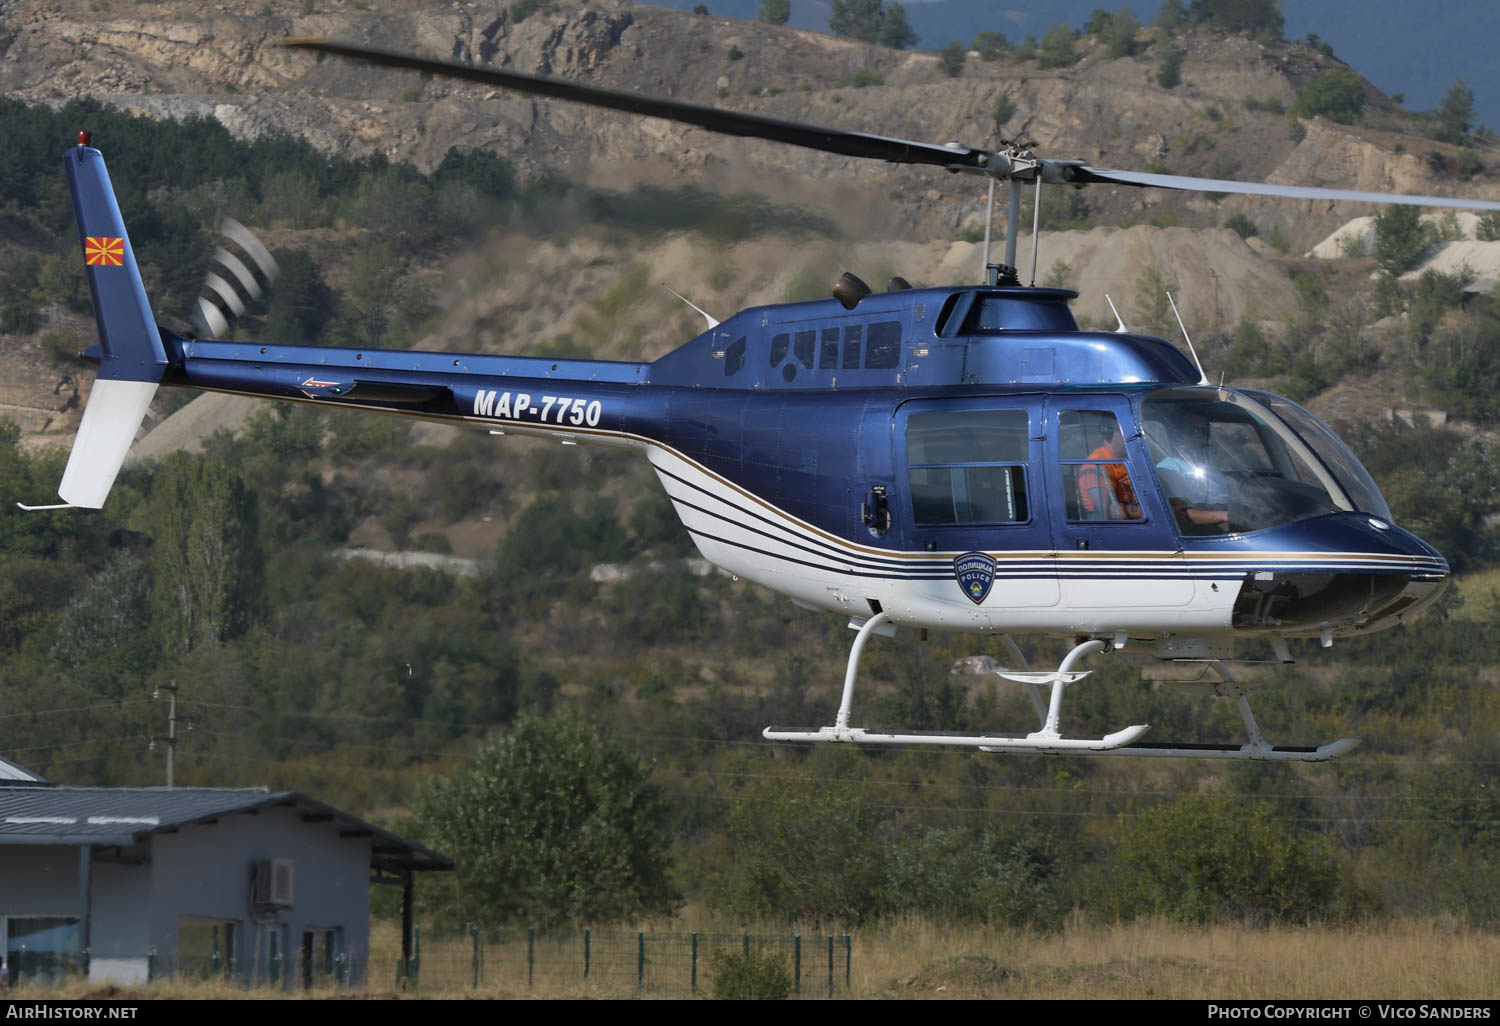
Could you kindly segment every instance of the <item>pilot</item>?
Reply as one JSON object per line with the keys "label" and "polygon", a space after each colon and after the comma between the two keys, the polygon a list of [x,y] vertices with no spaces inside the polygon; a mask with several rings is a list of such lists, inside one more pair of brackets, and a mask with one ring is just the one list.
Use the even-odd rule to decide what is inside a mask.
{"label": "pilot", "polygon": [[1102,444],[1089,454],[1089,459],[1096,462],[1081,467],[1077,479],[1080,503],[1085,513],[1085,519],[1130,520],[1141,519],[1141,510],[1125,464],[1126,454],[1123,434],[1115,419],[1111,417],[1098,425]]}
{"label": "pilot", "polygon": [[1170,422],[1169,431],[1171,443],[1169,454],[1155,465],[1169,504],[1185,534],[1217,533],[1228,529],[1229,517],[1228,493],[1226,483],[1215,466],[1210,447],[1210,423],[1200,410],[1184,409]]}

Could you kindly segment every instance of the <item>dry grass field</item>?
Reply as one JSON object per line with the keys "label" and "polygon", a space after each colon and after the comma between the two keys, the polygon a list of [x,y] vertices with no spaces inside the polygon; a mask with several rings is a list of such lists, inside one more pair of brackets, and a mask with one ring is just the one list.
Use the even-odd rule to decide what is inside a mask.
{"label": "dry grass field", "polygon": [[[1451,921],[1394,921],[1356,928],[1292,927],[1257,929],[1217,926],[1197,928],[1159,922],[1094,925],[1076,920],[1059,932],[1041,936],[998,929],[960,928],[916,920],[870,928],[853,936],[849,986],[845,988],[842,938],[837,945],[836,998],[841,999],[1325,999],[1495,999],[1500,996],[1500,936]],[[213,983],[160,980],[139,988],[73,984],[60,991],[17,990],[11,996],[135,999],[168,998],[280,998],[673,999],[693,996],[686,984],[648,970],[646,987],[635,986],[633,968],[598,960],[588,982],[578,970],[562,971],[559,946],[537,945],[533,984],[526,983],[524,951],[495,952],[479,988],[472,987],[472,948],[460,939],[444,944],[424,943],[421,987],[414,991],[397,990],[392,973],[398,941],[394,930],[385,926],[375,934],[374,970],[366,986],[346,991],[324,985],[309,991],[244,990]],[[826,935],[808,930],[801,998],[827,999]],[[711,996],[711,968],[707,957],[701,960],[698,997]]]}

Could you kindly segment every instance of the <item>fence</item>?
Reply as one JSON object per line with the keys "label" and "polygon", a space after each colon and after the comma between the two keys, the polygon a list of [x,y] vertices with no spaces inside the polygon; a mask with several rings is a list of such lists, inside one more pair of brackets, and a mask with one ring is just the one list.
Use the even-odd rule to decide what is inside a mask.
{"label": "fence", "polygon": [[395,982],[398,989],[447,993],[506,985],[545,992],[593,982],[617,991],[631,987],[659,996],[687,996],[708,992],[717,952],[770,953],[781,957],[791,977],[794,997],[834,997],[849,990],[852,971],[852,938],[850,934],[670,933],[587,929],[555,933],[539,932],[535,928],[487,931],[473,928],[465,935],[415,932],[412,955],[405,961],[395,958]]}
{"label": "fence", "polygon": [[[206,956],[166,959],[153,952],[138,959],[110,959],[111,964],[138,965],[129,978],[143,982],[158,980],[249,982],[279,990],[379,989],[385,979],[406,992],[438,996],[483,990],[529,991],[541,994],[576,991],[583,984],[616,993],[636,991],[649,996],[684,997],[709,993],[717,952],[768,953],[779,957],[790,975],[793,996],[803,998],[834,997],[849,992],[852,970],[851,934],[775,934],[593,930],[545,932],[534,928],[484,931],[475,927],[464,933],[423,931],[417,926],[409,958],[391,952],[400,940],[389,932],[372,949],[367,967],[347,952],[337,952],[308,965],[294,952],[284,959],[279,953],[252,972],[216,949]],[[57,987],[77,977],[90,978],[90,952],[64,958],[30,956],[23,948],[0,973],[11,986]]]}

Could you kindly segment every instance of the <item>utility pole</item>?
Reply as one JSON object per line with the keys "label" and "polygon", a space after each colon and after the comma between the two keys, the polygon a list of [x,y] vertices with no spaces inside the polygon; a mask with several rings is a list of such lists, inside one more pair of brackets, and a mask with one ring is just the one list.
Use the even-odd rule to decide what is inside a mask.
{"label": "utility pole", "polygon": [[[176,704],[178,688],[178,683],[174,680],[165,687],[170,692],[169,701],[169,728],[167,737],[153,737],[153,748],[156,741],[162,741],[167,745],[166,757],[166,786],[171,789],[174,785],[174,764],[175,748],[177,743],[176,730]],[[153,700],[159,698],[160,686],[153,692]]]}

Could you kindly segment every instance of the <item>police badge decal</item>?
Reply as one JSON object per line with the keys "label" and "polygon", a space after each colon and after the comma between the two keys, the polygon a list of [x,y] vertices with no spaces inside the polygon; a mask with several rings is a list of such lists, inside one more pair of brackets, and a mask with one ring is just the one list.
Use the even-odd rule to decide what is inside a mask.
{"label": "police badge decal", "polygon": [[982,552],[968,552],[954,558],[954,571],[957,582],[967,597],[977,605],[982,604],[992,588],[997,563],[994,558]]}

